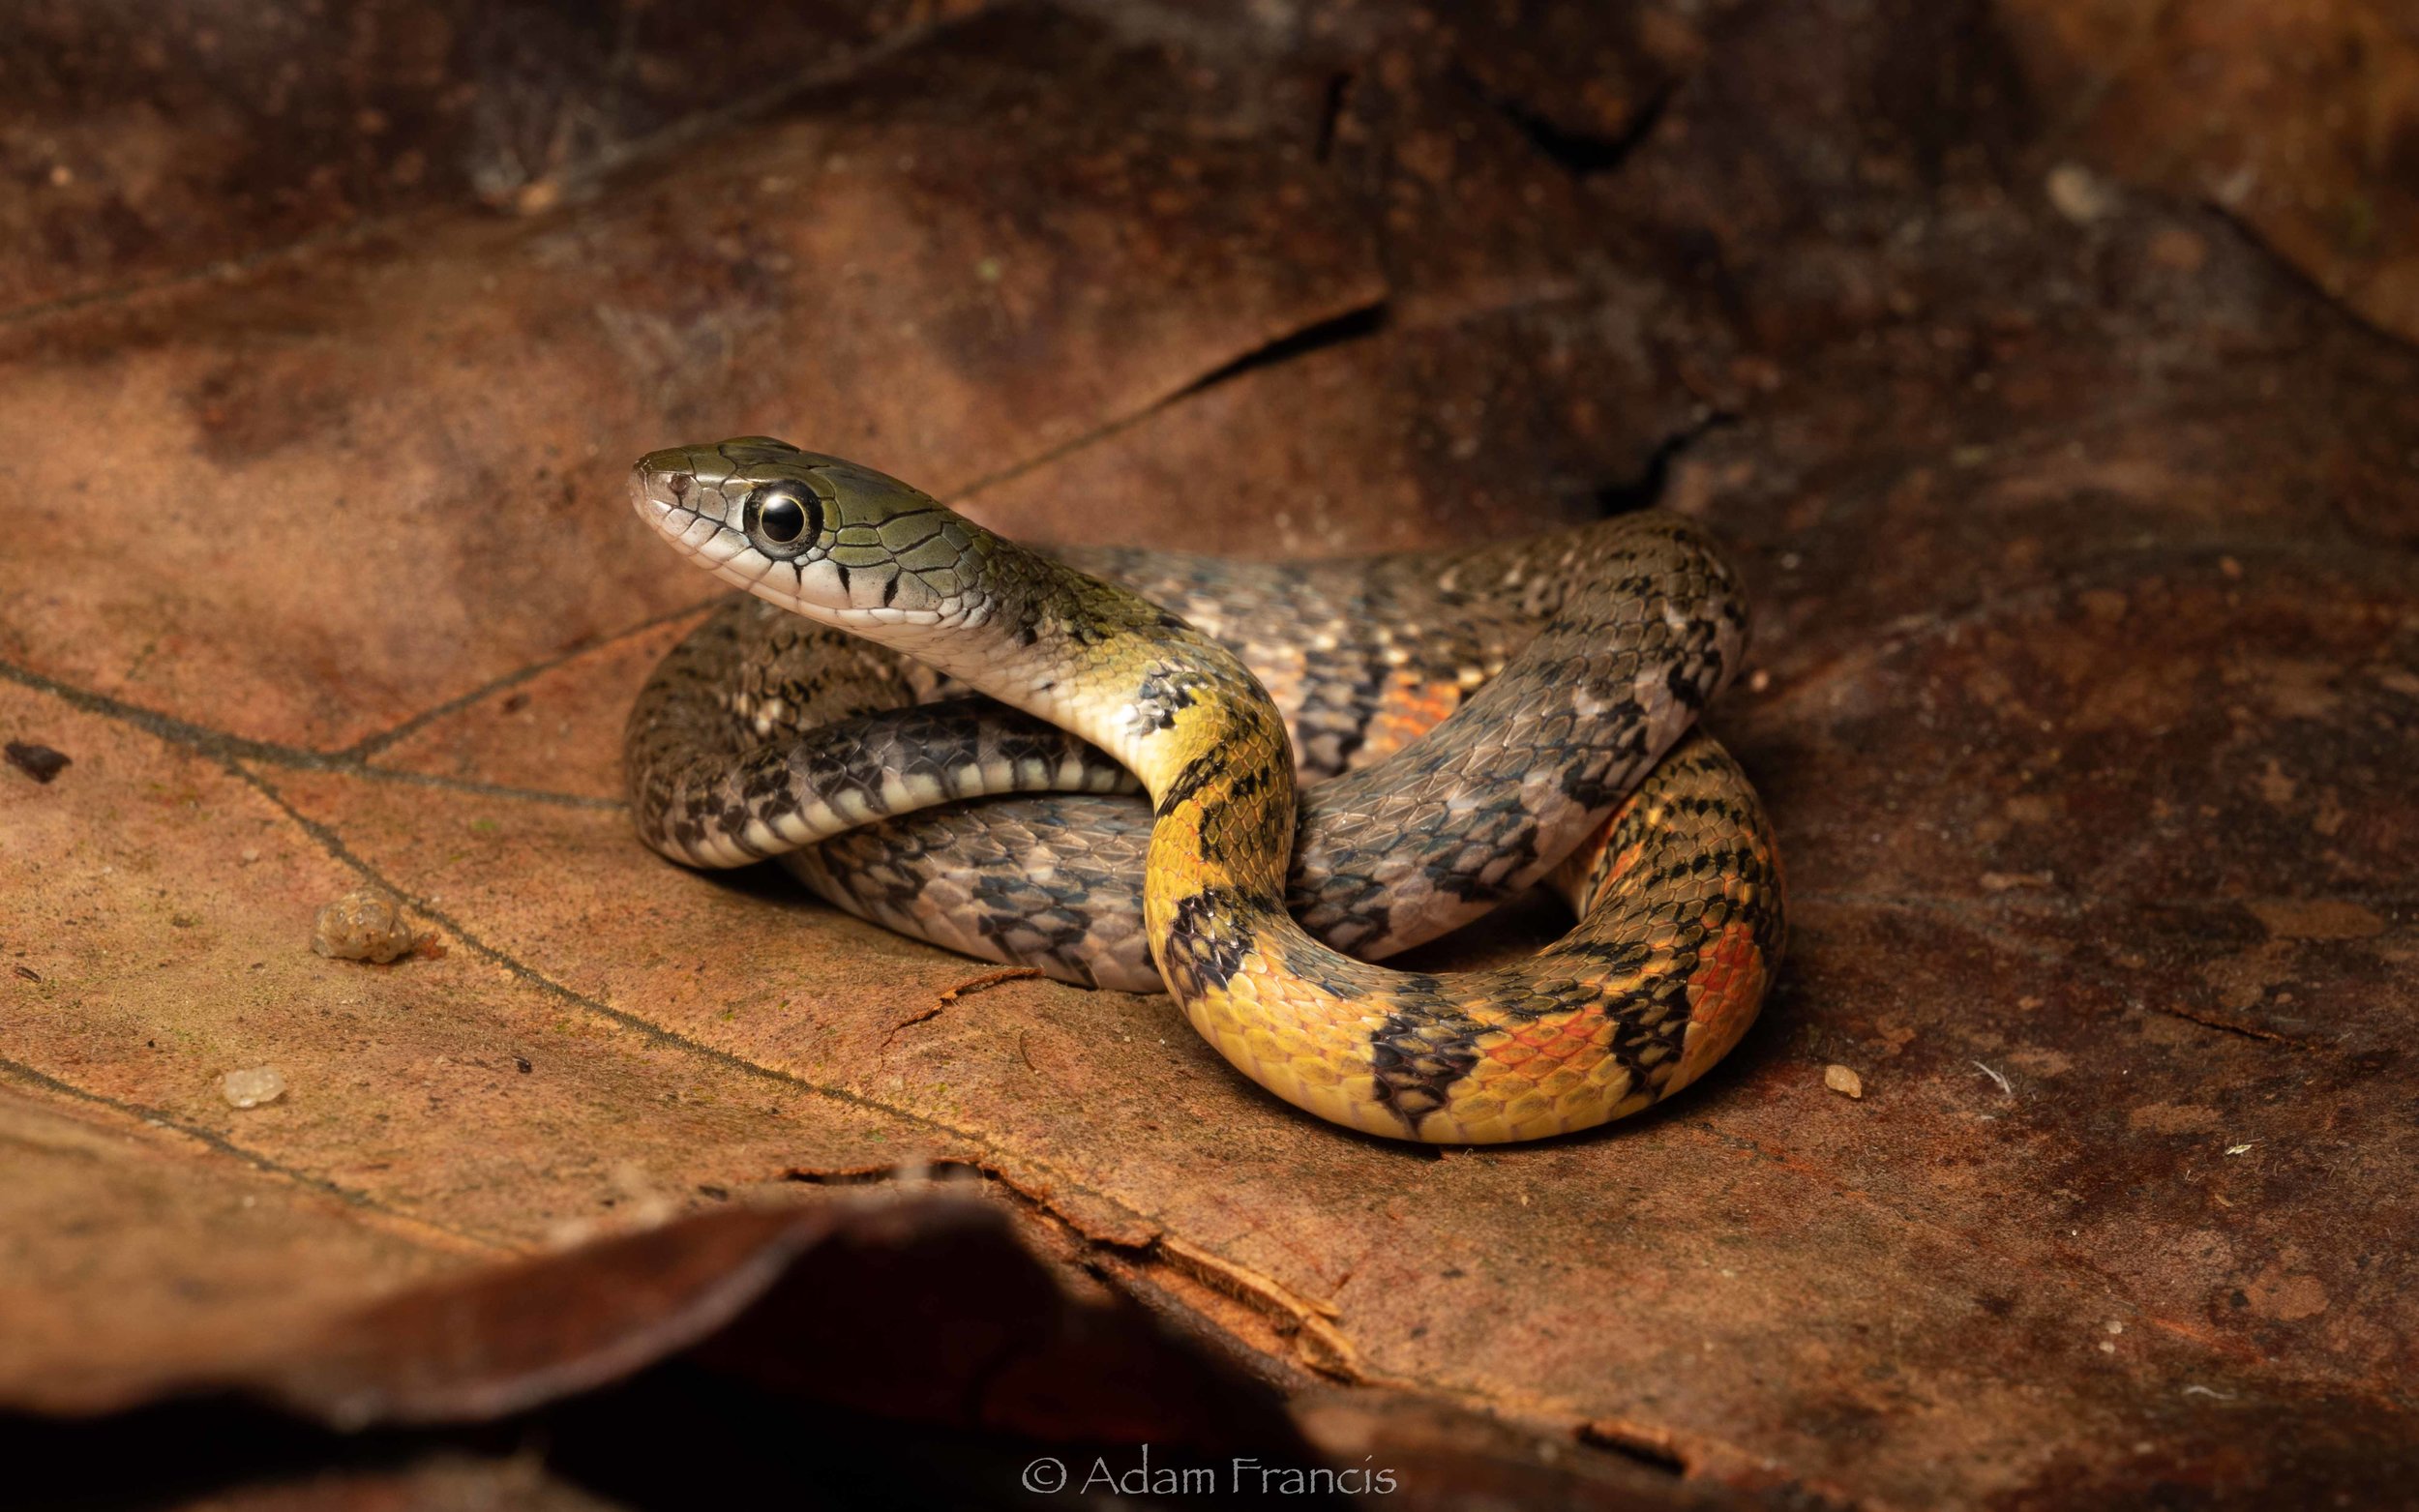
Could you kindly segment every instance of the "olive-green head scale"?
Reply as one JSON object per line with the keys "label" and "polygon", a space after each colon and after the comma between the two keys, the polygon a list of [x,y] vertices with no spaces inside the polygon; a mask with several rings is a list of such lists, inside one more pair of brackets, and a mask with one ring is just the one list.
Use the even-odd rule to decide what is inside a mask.
{"label": "olive-green head scale", "polygon": [[818,621],[849,628],[937,626],[961,622],[977,606],[967,566],[982,533],[920,490],[869,467],[758,435],[708,445],[675,447],[647,454],[633,468],[630,486],[633,506],[671,545],[732,584]]}

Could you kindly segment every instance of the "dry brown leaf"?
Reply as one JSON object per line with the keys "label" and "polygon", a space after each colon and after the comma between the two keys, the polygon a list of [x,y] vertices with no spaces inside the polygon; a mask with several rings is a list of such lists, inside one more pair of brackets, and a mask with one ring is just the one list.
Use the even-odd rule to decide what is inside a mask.
{"label": "dry brown leaf", "polygon": [[[1364,16],[1323,35],[1127,32],[1044,8],[911,31],[869,10],[821,89],[597,177],[595,142],[501,192],[557,185],[544,214],[472,211],[468,183],[364,201],[442,208],[311,242],[342,216],[300,205],[256,237],[229,208],[184,251],[134,240],[76,274],[49,244],[12,239],[0,367],[13,548],[0,555],[0,737],[68,761],[0,777],[0,1405],[27,1413],[106,1412],[205,1383],[337,1424],[571,1412],[681,1369],[725,1370],[762,1397],[1018,1434],[1173,1432],[1164,1387],[1266,1409],[1255,1438],[1344,1464],[1388,1453],[1426,1488],[1606,1504],[2119,1505],[2175,1493],[2373,1501],[2408,1482],[2416,1295],[2402,1274],[2419,1152],[2407,1046],[2419,830],[2403,776],[2416,731],[2419,366],[2191,207],[2141,195],[2079,227],[2043,198],[2010,57],[1986,31],[1768,6],[1709,32],[1623,8],[1619,35],[1647,50],[1609,94],[1479,19],[1436,32]],[[1757,666],[1712,716],[1766,791],[1790,870],[1794,945],[1776,998],[1730,1066],[1637,1124],[1531,1148],[1435,1153],[1339,1134],[1258,1093],[1158,1000],[1007,980],[758,882],[686,874],[642,849],[617,807],[619,721],[707,589],[627,517],[618,474],[647,447],[754,430],[846,451],[953,493],[1012,533],[1278,552],[1469,538],[1659,499],[1737,542],[1759,598]],[[816,1266],[878,1251],[908,1297],[988,1277],[957,1320],[976,1334],[1037,1311],[1118,1354],[1134,1412],[1114,1425],[1049,1349],[968,1400],[725,1349],[732,1318],[783,1306],[779,1337],[881,1351]],[[387,966],[314,955],[316,910],[362,886],[392,891],[427,942]],[[1418,964],[1507,959],[1559,927],[1532,908]],[[1889,1058],[1889,1118],[1823,1091],[1825,1065]],[[1017,1225],[957,1230],[919,1203],[961,1183]],[[214,180],[176,157],[148,204],[170,224]],[[205,257],[291,244],[270,261],[144,287]],[[236,1108],[224,1078],[267,1066],[284,1094]],[[53,225],[66,211],[16,199],[0,224]],[[1227,1392],[1226,1358],[1289,1393]]]}

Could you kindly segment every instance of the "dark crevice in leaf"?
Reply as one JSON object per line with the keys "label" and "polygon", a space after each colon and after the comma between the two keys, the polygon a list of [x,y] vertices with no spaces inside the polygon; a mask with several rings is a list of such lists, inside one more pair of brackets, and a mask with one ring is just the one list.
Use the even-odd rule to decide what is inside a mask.
{"label": "dark crevice in leaf", "polygon": [[1687,1477],[1690,1469],[1687,1460],[1660,1438],[1624,1425],[1594,1423],[1584,1426],[1579,1436],[1583,1442],[1662,1474],[1677,1477]]}
{"label": "dark crevice in leaf", "polygon": [[782,1173],[782,1180],[796,1184],[830,1187],[884,1185],[899,1182],[981,1182],[988,1174],[978,1163],[942,1158],[925,1162],[856,1170],[822,1170],[796,1167]]}
{"label": "dark crevice in leaf", "polygon": [[2153,1003],[2148,1005],[2155,1011],[2223,1033],[2257,1042],[2283,1045],[2294,1050],[2307,1051],[2315,1048],[2301,1040],[2271,1030],[2192,1011],[2172,1004]]}
{"label": "dark crevice in leaf", "polygon": [[1351,98],[1358,76],[1356,71],[1346,70],[1332,74],[1326,87],[1321,117],[1314,146],[1314,162],[1327,163],[1332,154],[1340,122]]}
{"label": "dark crevice in leaf", "polygon": [[1388,301],[1380,298],[1303,327],[1248,351],[1146,405],[1099,425],[1075,437],[969,482],[950,491],[950,500],[960,503],[1147,422],[1168,408],[1248,371],[1290,360],[1318,349],[1371,336],[1384,328],[1389,318]]}
{"label": "dark crevice in leaf", "polygon": [[1601,486],[1595,490],[1594,498],[1604,519],[1658,507],[1667,492],[1673,462],[1712,430],[1735,423],[1739,417],[1724,411],[1713,411],[1687,426],[1667,435],[1652,452],[1640,471],[1633,477]]}
{"label": "dark crevice in leaf", "polygon": [[1673,84],[1663,84],[1642,103],[1618,133],[1578,132],[1565,128],[1527,104],[1490,90],[1465,70],[1457,74],[1474,95],[1515,126],[1534,147],[1573,177],[1589,177],[1615,172],[1649,135],[1667,110],[1675,92]]}
{"label": "dark crevice in leaf", "polygon": [[1174,396],[1174,400],[1191,397],[1255,371],[1273,367],[1328,348],[1371,337],[1385,329],[1390,317],[1388,301],[1380,299],[1304,327],[1245,353],[1192,382]]}

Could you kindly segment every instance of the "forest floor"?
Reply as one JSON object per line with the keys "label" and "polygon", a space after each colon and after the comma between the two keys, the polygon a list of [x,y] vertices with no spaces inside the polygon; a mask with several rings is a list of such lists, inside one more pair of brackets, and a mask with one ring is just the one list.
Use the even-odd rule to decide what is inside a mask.
{"label": "forest floor", "polygon": [[[2409,183],[2367,192],[2244,61],[2302,56],[2255,28],[2096,54],[2088,5],[1882,3],[1251,8],[1248,22],[1174,5],[835,6],[779,17],[716,2],[575,24],[544,6],[379,6],[232,23],[67,14],[13,25],[0,261],[0,1438],[45,1495],[218,1505],[665,1505],[786,1476],[840,1503],[1030,1505],[1028,1462],[1212,1467],[1389,1468],[1394,1505],[1850,1506],[2419,1505],[2419,373],[2410,271],[2364,251],[2408,224]],[[1722,1069],[1646,1118],[1534,1147],[1437,1151],[1344,1135],[1259,1093],[1153,998],[1017,979],[842,917],[775,880],[687,874],[642,848],[619,806],[619,726],[640,680],[711,595],[627,510],[622,475],[646,449],[754,431],[902,474],[1010,536],[1281,555],[1456,544],[1653,505],[1695,517],[1733,546],[1755,593],[1752,661],[1709,720],[1765,794],[1789,876],[1790,952],[1761,1022]],[[313,954],[318,908],[365,885],[400,898],[423,945],[383,967]],[[1445,965],[1537,946],[1560,926],[1533,908],[1420,957]],[[2369,38],[2368,70],[2419,67],[2354,4],[2293,11]],[[239,1109],[224,1076],[268,1066],[283,1095]]]}

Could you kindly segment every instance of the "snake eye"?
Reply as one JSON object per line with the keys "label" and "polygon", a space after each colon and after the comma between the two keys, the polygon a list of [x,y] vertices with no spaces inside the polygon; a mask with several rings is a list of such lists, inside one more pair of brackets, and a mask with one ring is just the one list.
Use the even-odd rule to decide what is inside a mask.
{"label": "snake eye", "polygon": [[767,500],[760,511],[760,527],[775,543],[790,543],[804,531],[805,523],[804,510],[795,499],[784,496]]}
{"label": "snake eye", "polygon": [[771,546],[784,547],[811,541],[821,533],[821,503],[811,491],[792,482],[783,481],[765,485],[755,491],[747,502],[746,533]]}

